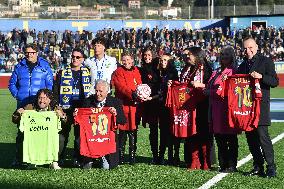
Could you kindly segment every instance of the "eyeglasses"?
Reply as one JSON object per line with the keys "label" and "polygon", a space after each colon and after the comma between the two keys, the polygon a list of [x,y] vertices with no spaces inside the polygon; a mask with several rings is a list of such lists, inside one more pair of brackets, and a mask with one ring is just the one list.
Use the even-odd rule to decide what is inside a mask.
{"label": "eyeglasses", "polygon": [[38,52],[25,52],[26,55],[28,55],[32,54],[33,55],[37,53]]}
{"label": "eyeglasses", "polygon": [[78,60],[84,57],[77,56],[73,56],[72,54],[71,58],[73,59],[77,59]]}

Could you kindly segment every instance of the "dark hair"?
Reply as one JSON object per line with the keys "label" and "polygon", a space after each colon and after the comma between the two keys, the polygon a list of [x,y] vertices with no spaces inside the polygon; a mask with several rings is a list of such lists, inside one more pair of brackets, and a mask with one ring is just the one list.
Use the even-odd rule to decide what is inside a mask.
{"label": "dark hair", "polygon": [[32,43],[28,44],[25,46],[25,53],[27,49],[27,48],[31,48],[37,52],[38,50],[38,48],[36,44]]}
{"label": "dark hair", "polygon": [[153,56],[153,52],[152,48],[148,46],[148,47],[143,48],[142,51],[142,58],[146,52],[149,51],[152,53]]}
{"label": "dark hair", "polygon": [[172,58],[172,55],[169,53],[165,53],[160,56],[165,56],[163,55],[168,56],[171,58]]}
{"label": "dark hair", "polygon": [[206,54],[205,53],[201,48],[202,47],[198,47],[194,46],[195,47],[191,47],[184,50],[187,50],[195,56],[197,64],[203,64],[203,65],[207,62],[206,58]]}
{"label": "dark hair", "polygon": [[106,47],[106,39],[102,37],[98,37],[94,39],[93,39],[91,43],[93,45],[97,44],[101,44]]}
{"label": "dark hair", "polygon": [[143,50],[142,48],[142,65],[145,64],[144,55],[146,52],[150,51],[152,55],[152,63],[154,63],[156,67],[157,66],[158,66],[159,61],[159,57],[156,56],[156,53],[155,55],[153,50],[149,45],[147,48],[146,46]]}
{"label": "dark hair", "polygon": [[125,56],[129,56],[133,58],[133,54],[129,51],[125,50],[121,55],[121,57]]}
{"label": "dark hair", "polygon": [[56,108],[57,104],[57,102],[54,97],[53,93],[50,89],[44,88],[46,89],[41,89],[37,92],[34,102],[34,106],[36,110],[39,110],[40,109],[38,103],[38,99],[39,97],[42,93],[46,95],[50,100],[49,108],[50,110],[54,110]]}
{"label": "dark hair", "polygon": [[82,55],[84,59],[88,57],[85,55],[83,50],[77,47],[72,50],[72,55],[74,51],[75,53],[75,51],[78,52]]}
{"label": "dark hair", "polygon": [[222,63],[222,57],[223,57],[225,53],[229,54],[229,55],[231,59],[231,65],[233,68],[237,68],[236,61],[236,56],[234,48],[231,46],[226,46],[222,48],[220,52],[220,63],[221,67],[223,66]]}

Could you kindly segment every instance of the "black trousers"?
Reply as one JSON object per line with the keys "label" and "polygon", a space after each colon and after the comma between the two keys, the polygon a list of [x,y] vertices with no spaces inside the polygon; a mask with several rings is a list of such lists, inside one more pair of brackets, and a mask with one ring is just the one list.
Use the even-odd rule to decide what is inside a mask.
{"label": "black trousers", "polygon": [[125,151],[126,139],[127,141],[127,136],[128,134],[129,142],[129,154],[136,154],[137,146],[137,130],[129,131],[123,130],[119,130],[118,139],[119,137],[118,142],[119,150],[123,155]]}
{"label": "black trousers", "polygon": [[273,146],[268,131],[268,126],[265,126],[259,125],[258,128],[252,131],[248,132],[246,132],[247,144],[248,142],[249,149],[253,157],[253,165],[260,168],[263,168],[264,164],[264,159],[267,163],[267,167],[271,169],[275,169],[274,154]]}
{"label": "black trousers", "polygon": [[18,129],[17,135],[16,138],[16,159],[18,162],[22,162],[23,160],[23,147],[24,133],[22,132]]}
{"label": "black trousers", "polygon": [[171,127],[170,122],[171,124],[170,115],[170,110],[166,107],[162,105],[161,106],[159,110],[159,121],[160,137],[159,154],[160,158],[163,158],[167,147],[168,149],[168,159],[171,160],[173,159],[173,154],[174,138],[173,134],[171,132]]}
{"label": "black trousers", "polygon": [[158,133],[159,131],[158,124],[149,124],[150,131],[149,135],[149,139],[152,153],[154,158],[158,158]]}
{"label": "black trousers", "polygon": [[[105,156],[106,159],[109,165],[109,169],[111,169],[116,168],[119,164],[119,150],[118,135],[116,131],[115,132],[116,149],[116,152],[106,155]],[[83,156],[82,158],[82,162],[85,164],[93,161],[94,159],[92,158]],[[103,163],[102,158],[98,158],[100,161],[100,168],[103,168]]]}
{"label": "black trousers", "polygon": [[215,137],[218,149],[218,155],[219,165],[221,169],[225,169],[231,167],[235,167],[237,166],[238,150],[238,141],[237,134],[214,134]]}
{"label": "black trousers", "polygon": [[[74,122],[73,113],[73,109],[68,109],[63,111],[67,114],[68,120],[66,123],[62,122],[61,123],[62,130],[59,133],[59,160],[61,160],[65,159],[66,152],[66,148],[68,143],[69,136],[71,129],[72,125]],[[74,151],[73,155],[74,159],[81,160],[80,151],[79,152],[80,146],[79,147],[80,141],[80,127],[76,125],[74,125],[74,137],[75,135],[74,144]]]}

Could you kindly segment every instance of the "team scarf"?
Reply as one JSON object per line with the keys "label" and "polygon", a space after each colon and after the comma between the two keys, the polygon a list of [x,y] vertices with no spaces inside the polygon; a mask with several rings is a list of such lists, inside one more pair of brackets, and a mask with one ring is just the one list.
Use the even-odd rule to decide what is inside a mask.
{"label": "team scarf", "polygon": [[[69,64],[62,72],[60,87],[60,104],[64,110],[70,108],[72,100],[73,92],[74,80],[72,74],[71,66]],[[89,70],[85,66],[81,66],[80,71],[81,69],[81,74],[82,80],[81,80],[83,88],[85,98],[90,91],[90,74]]]}

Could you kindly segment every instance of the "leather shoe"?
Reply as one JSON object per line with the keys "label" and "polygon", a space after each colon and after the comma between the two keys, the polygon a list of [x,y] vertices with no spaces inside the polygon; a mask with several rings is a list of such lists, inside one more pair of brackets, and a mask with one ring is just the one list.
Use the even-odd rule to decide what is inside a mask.
{"label": "leather shoe", "polygon": [[227,173],[231,173],[238,172],[237,168],[235,167],[230,167],[224,170],[226,171],[223,172]]}
{"label": "leather shoe", "polygon": [[254,175],[261,176],[265,176],[264,170],[265,169],[256,167],[248,173],[247,172],[246,176],[256,176]]}
{"label": "leather shoe", "polygon": [[275,169],[267,169],[266,177],[267,176],[269,178],[277,177],[276,176],[277,174]]}
{"label": "leather shoe", "polygon": [[222,173],[226,173],[226,168],[224,167],[220,167],[220,169],[218,171]]}

